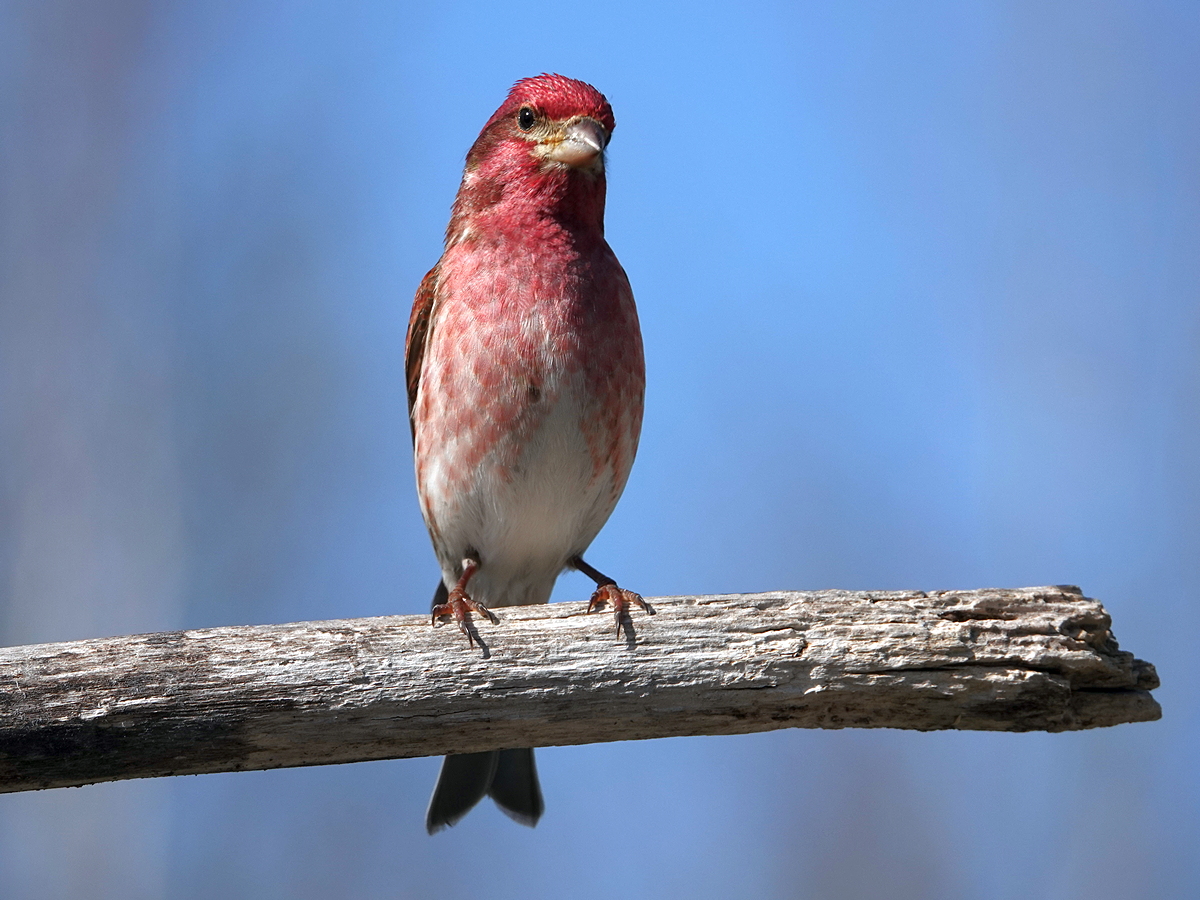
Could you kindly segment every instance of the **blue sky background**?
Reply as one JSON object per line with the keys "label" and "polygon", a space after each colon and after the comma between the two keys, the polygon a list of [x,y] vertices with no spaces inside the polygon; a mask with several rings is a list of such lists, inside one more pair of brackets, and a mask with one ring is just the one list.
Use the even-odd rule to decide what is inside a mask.
{"label": "blue sky background", "polygon": [[[759,897],[768,898],[1188,898],[1200,895],[1197,655],[1200,530],[1200,4],[1110,0],[1074,3],[525,4],[40,2],[0,2],[0,641],[13,644],[188,627],[425,612],[437,571],[414,497],[402,375],[403,336],[413,290],[436,257],[466,149],[514,79],[550,70],[591,81],[611,98],[618,124],[610,154],[608,236],[636,288],[650,379],[641,451],[624,499],[588,558],[646,596],[790,588],[925,589],[1076,583],[1108,605],[1121,646],[1158,665],[1163,721],[1072,735],[807,731],[548,749],[538,755],[548,810],[537,830],[519,829],[489,806],[435,839],[422,830],[436,759],[124,783],[0,797],[0,896],[7,898]],[[584,599],[588,583],[575,574],[560,581],[558,599]]]}

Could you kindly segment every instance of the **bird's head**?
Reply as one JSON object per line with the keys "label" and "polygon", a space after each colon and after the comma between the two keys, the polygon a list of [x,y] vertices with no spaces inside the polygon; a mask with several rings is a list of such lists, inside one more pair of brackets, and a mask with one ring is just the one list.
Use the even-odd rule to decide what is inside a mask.
{"label": "bird's head", "polygon": [[533,241],[545,237],[548,222],[569,228],[579,237],[602,238],[606,186],[604,152],[615,124],[611,107],[603,95],[588,84],[558,75],[544,74],[517,82],[500,108],[493,114],[470,150],[446,235],[446,247],[468,240],[522,234]]}
{"label": "bird's head", "polygon": [[468,170],[491,159],[508,157],[507,162],[524,164],[527,169],[532,162],[540,172],[562,172],[574,171],[595,177],[603,174],[605,150],[615,126],[612,109],[604,95],[586,83],[555,74],[545,74],[517,81],[505,101],[486,124],[467,158]]}

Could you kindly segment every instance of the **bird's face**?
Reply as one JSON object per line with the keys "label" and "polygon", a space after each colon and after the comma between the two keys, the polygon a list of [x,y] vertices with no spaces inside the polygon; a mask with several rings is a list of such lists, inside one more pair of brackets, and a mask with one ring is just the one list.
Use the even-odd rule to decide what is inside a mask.
{"label": "bird's face", "polygon": [[517,82],[502,106],[487,123],[468,158],[468,170],[492,154],[523,168],[531,162],[536,163],[535,170],[544,173],[557,172],[562,173],[577,172],[600,176],[604,169],[604,153],[615,125],[611,107],[603,95],[586,83],[556,75],[542,75]]}
{"label": "bird's face", "polygon": [[604,150],[610,138],[609,131],[598,121],[590,115],[579,113],[563,118],[553,118],[534,104],[528,103],[521,106],[512,116],[515,135],[529,144],[529,152],[548,166],[559,166],[599,174],[604,168]]}

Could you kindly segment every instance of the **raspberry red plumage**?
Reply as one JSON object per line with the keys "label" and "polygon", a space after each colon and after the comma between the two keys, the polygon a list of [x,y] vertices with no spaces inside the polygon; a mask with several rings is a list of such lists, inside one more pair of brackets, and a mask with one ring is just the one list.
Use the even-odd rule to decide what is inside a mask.
{"label": "raspberry red plumage", "polygon": [[[604,150],[615,123],[606,98],[590,86],[555,74],[518,81],[471,148],[447,231],[445,252],[418,289],[409,327],[406,370],[419,499],[442,571],[434,615],[453,615],[472,639],[471,610],[490,616],[487,607],[546,602],[562,569],[575,566],[598,582],[593,602],[612,602],[620,621],[629,603],[642,601],[584,562],[582,555],[611,513],[625,485],[636,450],[643,408],[644,367],[638,319],[628,279],[602,234],[605,193]],[[479,799],[481,784],[519,820],[532,825],[542,809],[530,755],[507,757],[502,767],[485,754],[469,767],[462,757],[446,764],[426,822],[431,830],[453,823]],[[500,789],[495,778],[521,790]]]}
{"label": "raspberry red plumage", "polygon": [[525,104],[536,105],[552,118],[562,120],[574,115],[585,115],[595,119],[611,134],[616,125],[611,106],[604,95],[589,84],[559,75],[549,73],[518,80],[511,89],[506,99],[484,127],[484,132],[497,121],[511,114]]}

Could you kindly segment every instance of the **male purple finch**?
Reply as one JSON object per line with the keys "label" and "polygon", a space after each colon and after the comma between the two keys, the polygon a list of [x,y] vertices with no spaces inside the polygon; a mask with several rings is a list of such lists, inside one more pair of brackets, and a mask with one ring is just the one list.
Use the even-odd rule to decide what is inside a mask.
{"label": "male purple finch", "polygon": [[[597,582],[589,609],[609,603],[621,627],[631,603],[646,603],[586,563],[581,557],[610,515],[626,483],[636,451],[643,411],[644,361],[636,308],[627,277],[604,238],[605,151],[615,123],[607,98],[586,83],[547,73],[517,82],[470,149],[447,231],[444,253],[417,290],[407,335],[406,372],[419,501],[443,575],[434,596],[433,620],[450,615],[473,642],[472,611],[497,623],[489,607],[546,603],[560,572],[575,567]],[[533,826],[544,809],[531,749],[516,749],[447,756],[425,820],[430,834],[457,822],[486,794],[516,821]]]}

